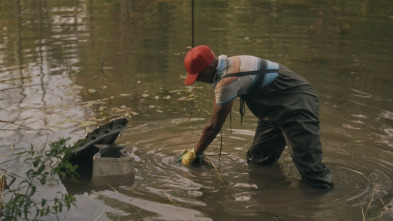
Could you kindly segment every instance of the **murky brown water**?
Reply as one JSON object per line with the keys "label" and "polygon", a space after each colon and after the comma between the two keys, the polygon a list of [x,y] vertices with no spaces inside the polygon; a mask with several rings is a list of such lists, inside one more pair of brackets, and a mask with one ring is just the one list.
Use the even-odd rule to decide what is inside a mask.
{"label": "murky brown water", "polygon": [[[0,2],[0,162],[6,162],[12,155],[11,146],[18,150],[35,146],[45,151],[44,145],[60,137],[69,137],[74,141],[84,136],[86,127],[91,127],[117,116],[133,115],[130,126],[118,140],[118,144],[127,145],[135,157],[136,175],[134,185],[127,187],[93,187],[87,182],[65,184],[55,179],[38,193],[44,198],[63,190],[76,195],[77,207],[62,215],[61,219],[76,220],[363,220],[362,212],[370,205],[366,219],[389,220],[386,204],[393,203],[393,77],[390,72],[393,68],[393,4],[390,0],[372,1],[228,1],[195,1],[195,44],[208,44],[218,54],[236,55],[243,54],[255,55],[285,64],[311,82],[319,94],[324,160],[332,171],[336,189],[329,192],[314,190],[303,184],[286,150],[278,164],[270,167],[260,167],[247,164],[245,154],[252,140],[257,120],[248,112],[242,125],[235,105],[232,116],[232,134],[228,120],[223,129],[223,156],[218,157],[220,143],[218,138],[207,150],[218,171],[213,168],[187,168],[175,162],[182,149],[193,147],[208,119],[212,106],[213,95],[210,85],[197,84],[191,88],[183,85],[184,72],[183,59],[191,44],[191,1],[140,1],[114,0],[38,1],[17,0]],[[20,160],[1,164],[2,168],[18,174],[24,168]]]}

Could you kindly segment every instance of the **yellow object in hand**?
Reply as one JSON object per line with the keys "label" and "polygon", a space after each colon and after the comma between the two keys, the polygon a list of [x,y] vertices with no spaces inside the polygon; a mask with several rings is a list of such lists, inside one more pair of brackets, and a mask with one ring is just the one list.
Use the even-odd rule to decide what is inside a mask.
{"label": "yellow object in hand", "polygon": [[181,160],[184,165],[191,165],[195,160],[197,158],[193,147],[192,149],[191,149],[186,153],[182,156]]}

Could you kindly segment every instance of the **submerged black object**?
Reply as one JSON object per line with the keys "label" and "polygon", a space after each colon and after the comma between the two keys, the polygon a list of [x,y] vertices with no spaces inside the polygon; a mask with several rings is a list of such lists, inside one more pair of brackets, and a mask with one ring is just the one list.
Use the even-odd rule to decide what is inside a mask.
{"label": "submerged black object", "polygon": [[69,154],[63,157],[71,163],[78,166],[78,168],[86,170],[86,168],[91,168],[87,170],[91,177],[91,169],[93,162],[93,156],[100,151],[99,144],[104,144],[108,145],[113,144],[122,131],[127,128],[128,120],[127,118],[122,117],[114,119],[109,122],[99,126],[92,131],[86,135],[86,137],[79,140],[75,143],[76,149]]}

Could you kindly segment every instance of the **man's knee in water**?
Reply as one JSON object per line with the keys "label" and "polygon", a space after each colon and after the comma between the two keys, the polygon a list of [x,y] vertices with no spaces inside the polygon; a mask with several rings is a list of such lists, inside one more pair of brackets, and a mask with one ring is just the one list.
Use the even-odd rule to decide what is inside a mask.
{"label": "man's knee in water", "polygon": [[280,156],[264,153],[251,148],[247,151],[246,158],[248,163],[252,163],[260,165],[270,165],[278,161],[278,160]]}

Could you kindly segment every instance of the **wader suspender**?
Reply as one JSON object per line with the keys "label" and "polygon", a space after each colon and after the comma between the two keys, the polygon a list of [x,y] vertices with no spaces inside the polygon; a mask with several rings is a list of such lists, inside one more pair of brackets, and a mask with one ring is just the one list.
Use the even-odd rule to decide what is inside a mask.
{"label": "wader suspender", "polygon": [[[240,77],[250,75],[257,75],[256,80],[247,93],[247,94],[252,93],[258,89],[262,85],[265,80],[266,76],[266,74],[271,73],[276,73],[280,70],[276,69],[267,69],[267,64],[266,66],[267,61],[263,59],[260,59],[260,70],[251,71],[245,72],[241,72],[224,75],[221,79],[229,77]],[[242,124],[242,120],[245,113],[245,102],[243,96],[245,95],[241,96],[240,97],[240,104],[239,111],[241,120],[241,124]],[[230,114],[230,121],[231,119],[231,112]]]}
{"label": "wader suspender", "polygon": [[[276,69],[267,69],[267,64],[266,66],[267,61],[263,59],[260,59],[260,70],[251,71],[245,72],[240,72],[236,73],[228,74],[222,77],[220,80],[224,78],[231,77],[240,77],[250,75],[257,75],[256,80],[247,93],[248,94],[253,92],[257,90],[262,85],[266,78],[266,74],[271,73],[276,73],[280,70]],[[245,95],[241,96],[240,97],[240,105],[239,110],[241,122],[242,125],[243,116],[245,115],[245,102],[243,96]],[[219,157],[221,156],[222,148],[222,129],[221,132],[221,143],[220,148]],[[232,119],[231,115],[231,111],[230,114],[230,129],[232,134],[231,125]]]}

